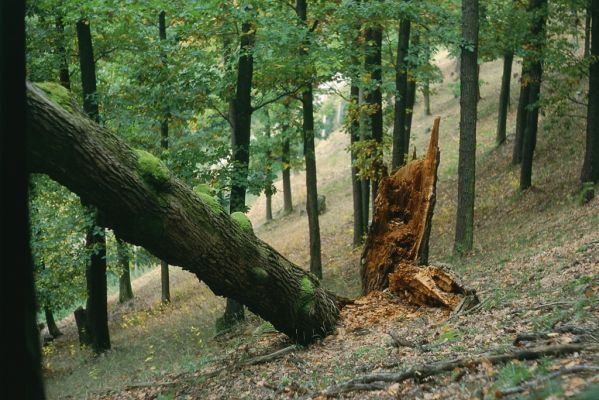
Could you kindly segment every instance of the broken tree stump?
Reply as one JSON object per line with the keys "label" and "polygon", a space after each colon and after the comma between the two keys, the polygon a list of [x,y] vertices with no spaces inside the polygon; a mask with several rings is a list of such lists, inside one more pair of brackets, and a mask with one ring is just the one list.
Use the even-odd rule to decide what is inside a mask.
{"label": "broken tree stump", "polygon": [[361,273],[363,294],[388,288],[394,293],[405,297],[409,301],[422,305],[444,306],[452,310],[460,304],[465,295],[474,295],[473,291],[465,288],[455,274],[445,267],[428,266],[428,248],[432,217],[435,204],[437,173],[440,157],[438,145],[440,117],[437,117],[434,122],[428,149],[423,159],[410,161],[392,174],[381,179],[376,197],[372,223],[364,249],[361,261]]}

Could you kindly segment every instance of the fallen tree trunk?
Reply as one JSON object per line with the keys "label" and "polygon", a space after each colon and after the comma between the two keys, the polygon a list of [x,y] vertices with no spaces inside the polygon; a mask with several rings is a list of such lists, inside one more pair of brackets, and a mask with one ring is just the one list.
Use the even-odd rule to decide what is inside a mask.
{"label": "fallen tree trunk", "polygon": [[325,291],[314,276],[291,263],[276,251],[253,235],[243,231],[219,206],[206,202],[173,176],[159,161],[148,154],[137,153],[118,137],[84,117],[69,113],[48,99],[42,91],[28,83],[27,98],[29,130],[28,151],[32,171],[46,174],[80,196],[85,204],[92,204],[102,211],[105,226],[114,230],[117,236],[128,242],[142,246],[161,259],[190,271],[207,284],[215,294],[232,298],[246,305],[250,310],[273,324],[275,328],[301,343],[307,343],[334,331],[339,314],[336,297]]}
{"label": "fallen tree trunk", "polygon": [[429,147],[424,159],[411,161],[390,176],[382,178],[376,199],[373,220],[361,261],[362,288],[364,294],[377,290],[389,289],[400,296],[406,296],[407,300],[422,305],[440,305],[454,310],[461,302],[466,294],[475,297],[474,292],[463,287],[458,277],[447,268],[432,266],[421,267],[428,263],[428,246],[434,207],[439,153],[438,143],[440,118],[436,118],[432,129]]}

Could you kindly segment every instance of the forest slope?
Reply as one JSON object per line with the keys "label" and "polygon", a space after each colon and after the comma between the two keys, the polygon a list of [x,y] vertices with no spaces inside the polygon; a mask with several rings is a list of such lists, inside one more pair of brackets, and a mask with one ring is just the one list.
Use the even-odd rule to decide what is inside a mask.
{"label": "forest slope", "polygon": [[[73,329],[46,350],[45,371],[50,398],[259,398],[318,397],[330,385],[377,370],[400,370],[412,365],[508,348],[518,333],[549,330],[566,324],[597,331],[599,318],[599,203],[597,199],[581,208],[574,199],[583,155],[583,123],[564,131],[559,125],[541,127],[533,173],[533,188],[521,194],[518,189],[519,170],[510,164],[512,137],[501,149],[493,147],[501,64],[497,62],[481,65],[482,99],[479,106],[476,220],[474,253],[462,259],[451,258],[455,216],[459,102],[453,95],[453,62],[443,54],[437,60],[446,78],[432,98],[433,114],[442,116],[440,142],[441,156],[437,200],[431,237],[431,263],[450,262],[479,293],[483,304],[476,312],[455,318],[440,310],[408,306],[385,294],[374,294],[344,309],[338,333],[306,349],[299,349],[269,363],[250,365],[243,363],[256,355],[269,353],[290,345],[286,338],[255,317],[234,331],[214,337],[213,325],[224,304],[190,274],[177,272],[172,305],[159,307],[159,273],[155,270],[133,282],[137,297],[133,305],[120,306],[111,301],[111,333],[115,349],[98,358],[78,349]],[[321,217],[324,281],[330,289],[352,297],[359,291],[358,266],[359,250],[352,249],[351,191],[347,135],[339,132],[317,145],[319,192],[327,196],[328,211]],[[585,352],[556,359],[480,366],[439,375],[419,383],[407,381],[384,390],[345,394],[346,398],[494,398],[496,391],[563,366],[579,364],[598,365],[599,355]],[[282,207],[280,182],[275,183],[280,192],[273,199],[275,221],[264,225],[264,198],[258,198],[250,213],[259,236],[299,265],[309,265],[307,217],[301,214],[299,204],[305,200],[303,172],[292,175],[295,212],[285,217],[275,215]],[[589,374],[564,377],[562,386],[558,377],[540,396],[570,397],[591,383]],[[424,117],[420,100],[415,108],[414,142],[420,155],[427,144],[432,117]],[[568,343],[583,339],[580,335],[560,334],[536,343]],[[423,347],[393,347],[389,332]],[[511,107],[508,126],[513,126],[515,107]],[[514,81],[512,93],[512,105],[519,94]]]}

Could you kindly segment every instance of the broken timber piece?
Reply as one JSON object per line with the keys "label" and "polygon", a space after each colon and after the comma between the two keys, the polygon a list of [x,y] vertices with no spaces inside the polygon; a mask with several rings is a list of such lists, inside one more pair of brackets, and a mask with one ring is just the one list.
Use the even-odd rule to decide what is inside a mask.
{"label": "broken timber piece", "polygon": [[465,289],[457,276],[445,267],[428,266],[428,246],[435,200],[437,173],[440,158],[438,145],[440,117],[437,117],[434,122],[428,150],[423,160],[412,160],[391,175],[382,178],[378,187],[372,223],[362,257],[361,264],[362,288],[364,294],[374,291],[389,288],[392,293],[406,297],[408,301],[421,305],[443,306],[453,310],[462,303],[465,296],[475,296],[472,290]]}

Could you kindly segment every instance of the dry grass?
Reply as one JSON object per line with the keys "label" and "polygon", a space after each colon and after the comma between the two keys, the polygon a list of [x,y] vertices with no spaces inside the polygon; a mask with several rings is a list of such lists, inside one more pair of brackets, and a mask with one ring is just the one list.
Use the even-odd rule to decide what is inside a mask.
{"label": "dry grass", "polygon": [[[191,275],[181,271],[173,272],[173,306],[159,307],[159,274],[156,270],[133,282],[137,298],[133,306],[120,306],[111,301],[111,332],[114,350],[98,359],[77,348],[73,327],[45,359],[49,398],[158,398],[191,398],[214,399],[315,397],[329,385],[397,362],[402,367],[435,359],[446,359],[508,346],[517,332],[546,329],[559,322],[596,327],[599,316],[599,199],[581,208],[573,200],[582,158],[583,128],[562,132],[556,127],[541,128],[533,172],[533,189],[521,194],[517,189],[519,170],[510,165],[511,142],[497,149],[494,145],[496,102],[502,63],[497,62],[481,65],[482,99],[479,106],[475,251],[463,259],[451,258],[455,212],[458,141],[459,105],[450,88],[454,66],[444,53],[437,60],[446,78],[432,98],[433,114],[442,116],[440,141],[441,153],[437,201],[431,239],[431,262],[451,261],[471,285],[477,288],[485,304],[478,313],[454,319],[441,310],[418,309],[397,303],[397,299],[380,296],[369,297],[345,311],[338,333],[315,345],[263,366],[240,366],[240,361],[257,354],[264,354],[289,344],[287,339],[253,316],[238,331],[213,341],[214,318],[222,312],[222,299],[217,299]],[[352,203],[346,135],[337,132],[317,147],[319,193],[326,194],[328,211],[320,217],[325,284],[336,291],[350,296],[359,293],[358,266],[360,250],[352,250]],[[414,398],[449,399],[494,398],[494,390],[509,384],[509,368],[539,371],[540,362],[494,368],[487,366],[465,371],[463,377],[447,374],[420,383],[408,382],[389,390],[350,395],[346,398]],[[296,212],[281,218],[282,196],[281,182],[275,183],[280,192],[272,198],[276,221],[264,225],[264,198],[258,198],[250,213],[258,235],[302,267],[309,265],[307,216],[299,214],[298,205],[305,201],[304,173],[291,175]],[[423,116],[422,104],[416,104],[412,142],[421,154],[427,144],[432,118]],[[390,329],[405,339],[427,342],[435,350],[427,354],[411,348],[393,349],[387,333]],[[597,355],[583,354],[542,362],[551,369],[560,365],[598,362]],[[572,376],[564,380],[564,390],[551,393],[559,398],[582,389],[581,377]],[[124,390],[129,383],[175,381],[174,386],[154,386]],[[517,85],[513,82],[512,104],[516,104]],[[572,337],[555,337],[553,341],[569,341]],[[513,109],[507,126],[513,126]]]}

